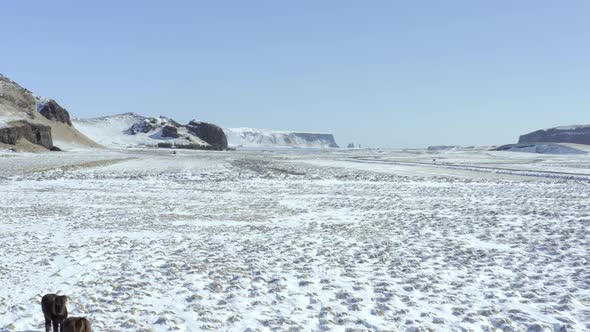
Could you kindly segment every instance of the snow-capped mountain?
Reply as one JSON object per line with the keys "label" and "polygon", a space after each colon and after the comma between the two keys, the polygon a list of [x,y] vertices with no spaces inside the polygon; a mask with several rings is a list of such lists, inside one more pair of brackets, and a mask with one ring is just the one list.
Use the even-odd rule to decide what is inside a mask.
{"label": "snow-capped mountain", "polygon": [[97,142],[105,146],[110,147],[149,146],[156,146],[160,143],[165,142],[177,145],[193,144],[204,147],[211,145],[199,137],[190,133],[186,127],[179,124],[175,121],[164,116],[156,117],[147,117],[133,113],[126,113],[116,115],[100,117],[89,119],[74,119],[73,122],[78,129]]}
{"label": "snow-capped mountain", "polygon": [[226,137],[222,129],[214,124],[193,120],[185,125],[163,116],[155,117],[145,117],[131,112],[117,115],[107,116],[90,119],[74,119],[73,122],[81,131],[101,144],[108,147],[130,147],[137,146],[160,147],[173,147],[193,149],[224,150],[228,147]]}
{"label": "snow-capped mountain", "polygon": [[261,129],[247,128],[223,128],[230,146],[243,147],[289,147],[322,148],[337,148],[338,146],[332,134],[308,133],[300,132],[282,131]]}

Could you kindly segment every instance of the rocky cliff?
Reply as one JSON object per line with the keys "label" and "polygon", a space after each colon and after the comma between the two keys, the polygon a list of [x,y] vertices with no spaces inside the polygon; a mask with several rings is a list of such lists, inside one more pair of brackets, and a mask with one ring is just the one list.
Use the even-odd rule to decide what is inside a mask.
{"label": "rocky cliff", "polygon": [[52,99],[48,100],[40,99],[40,97],[37,101],[37,111],[41,114],[46,118],[50,120],[59,122],[67,124],[68,126],[72,126],[69,113],[54,100]]}
{"label": "rocky cliff", "polygon": [[18,149],[36,151],[47,149],[58,150],[53,145],[70,146],[98,147],[98,145],[71,126],[68,112],[53,100],[47,100],[35,97],[31,92],[5,76],[0,75],[0,143],[11,146]]}
{"label": "rocky cliff", "polygon": [[224,128],[225,133],[231,146],[256,147],[287,147],[310,148],[339,148],[332,134],[295,132],[260,129],[248,128]]}
{"label": "rocky cliff", "polygon": [[31,92],[21,87],[15,82],[0,74],[0,143],[17,146],[23,139],[30,143],[39,145],[47,149],[53,148],[53,142],[50,127],[42,124],[38,123],[40,117],[36,111],[36,100]]}
{"label": "rocky cliff", "polygon": [[13,145],[17,145],[21,139],[27,140],[28,142],[42,146],[48,149],[54,148],[51,132],[51,127],[39,124],[36,124],[25,121],[12,121],[7,126],[0,128],[0,142],[6,144]]}
{"label": "rocky cliff", "polygon": [[333,148],[337,148],[339,147],[336,142],[332,134],[326,134],[304,133],[300,133],[296,132],[291,134],[297,138],[304,140],[306,142],[313,143],[317,142],[328,147]]}
{"label": "rocky cliff", "polygon": [[519,138],[518,144],[543,142],[546,143],[567,143],[590,144],[590,125],[577,125],[575,126],[565,126],[535,131],[521,136]]}
{"label": "rocky cliff", "polygon": [[226,150],[228,147],[228,143],[227,138],[222,128],[216,125],[210,123],[193,120],[185,127],[189,130],[188,131],[205,141],[212,146],[217,150]]}

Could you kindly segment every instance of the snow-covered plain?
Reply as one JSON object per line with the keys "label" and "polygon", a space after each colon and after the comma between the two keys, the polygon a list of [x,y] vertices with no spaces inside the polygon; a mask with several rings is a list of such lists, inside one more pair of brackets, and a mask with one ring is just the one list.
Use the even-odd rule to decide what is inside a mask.
{"label": "snow-covered plain", "polygon": [[96,331],[232,330],[439,331],[590,331],[590,158],[586,155],[553,156],[525,153],[476,151],[284,150],[214,152],[198,151],[141,150],[137,149],[33,154],[0,153],[0,331],[38,331],[42,329],[41,296],[49,291],[69,295],[69,314],[89,317]]}

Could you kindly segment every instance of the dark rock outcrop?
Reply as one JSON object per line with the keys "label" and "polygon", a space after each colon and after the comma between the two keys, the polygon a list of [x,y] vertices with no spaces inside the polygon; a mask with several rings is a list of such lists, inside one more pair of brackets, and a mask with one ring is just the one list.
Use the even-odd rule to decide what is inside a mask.
{"label": "dark rock outcrop", "polygon": [[520,136],[518,142],[519,144],[543,142],[548,143],[567,143],[590,144],[590,124],[585,126],[571,126],[559,127],[536,131]]}
{"label": "dark rock outcrop", "polygon": [[214,149],[219,150],[226,150],[228,146],[227,138],[222,128],[216,125],[209,123],[192,120],[186,127],[189,131],[191,133],[211,145]]}
{"label": "dark rock outcrop", "polygon": [[175,127],[171,125],[167,125],[162,128],[162,137],[178,138],[181,136],[179,136],[177,127]]}
{"label": "dark rock outcrop", "polygon": [[46,118],[50,120],[65,123],[72,127],[69,112],[68,114],[67,110],[60,106],[55,100],[52,99],[43,103],[39,103],[37,110],[40,113]]}
{"label": "dark rock outcrop", "polygon": [[0,128],[0,143],[15,145],[17,142],[19,138],[21,138],[23,133],[17,128],[15,127],[3,127],[5,128]]}
{"label": "dark rock outcrop", "polygon": [[141,132],[142,133],[148,133],[158,127],[158,120],[155,118],[146,118],[141,122],[134,124],[133,125],[129,130],[130,134],[134,135]]}
{"label": "dark rock outcrop", "polygon": [[[162,116],[156,118],[152,117],[144,118],[141,121],[134,124],[128,129],[128,133],[134,135],[138,133],[149,133],[155,130],[164,126],[168,126],[172,128],[177,127],[183,127],[180,124],[172,119]],[[140,117],[133,113],[127,113],[127,115],[135,116]],[[163,136],[166,137],[174,137],[172,136]]]}
{"label": "dark rock outcrop", "polygon": [[54,148],[51,133],[51,127],[39,124],[35,124],[24,121],[15,121],[10,123],[8,127],[0,128],[0,142],[3,143],[13,145],[17,144],[18,140],[24,139],[34,144],[40,145],[48,149]]}

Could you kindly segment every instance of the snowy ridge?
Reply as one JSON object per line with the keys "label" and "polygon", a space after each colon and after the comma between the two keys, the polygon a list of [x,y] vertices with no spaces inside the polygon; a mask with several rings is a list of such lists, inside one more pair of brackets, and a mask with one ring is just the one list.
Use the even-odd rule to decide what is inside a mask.
{"label": "snowy ridge", "polygon": [[588,125],[574,125],[564,126],[560,126],[553,128],[547,128],[543,130],[546,130],[554,129],[559,130],[574,130],[584,128],[590,128],[590,124],[586,124]]}
{"label": "snowy ridge", "polygon": [[163,127],[169,124],[176,123],[172,120],[162,116],[155,118],[151,118],[143,116],[131,112],[122,114],[101,117],[89,119],[73,119],[74,125],[82,132],[100,144],[109,147],[155,146],[163,141],[178,144],[196,144],[204,146],[208,146],[209,144],[195,136],[189,134],[187,130],[183,128],[178,129],[179,138],[164,137],[162,134]]}
{"label": "snowy ridge", "polygon": [[231,146],[254,147],[284,147],[319,148],[337,148],[338,146],[332,134],[312,133],[295,132],[291,131],[273,130],[242,127],[238,128],[224,128],[225,133]]}
{"label": "snowy ridge", "polygon": [[132,125],[145,119],[144,117],[134,113],[126,113],[112,116],[107,116],[90,119],[81,119],[75,118],[72,122],[79,130],[100,144],[107,146],[111,145],[119,146],[123,146],[135,143],[136,145],[140,141],[136,138],[127,138],[125,133],[130,129]]}

